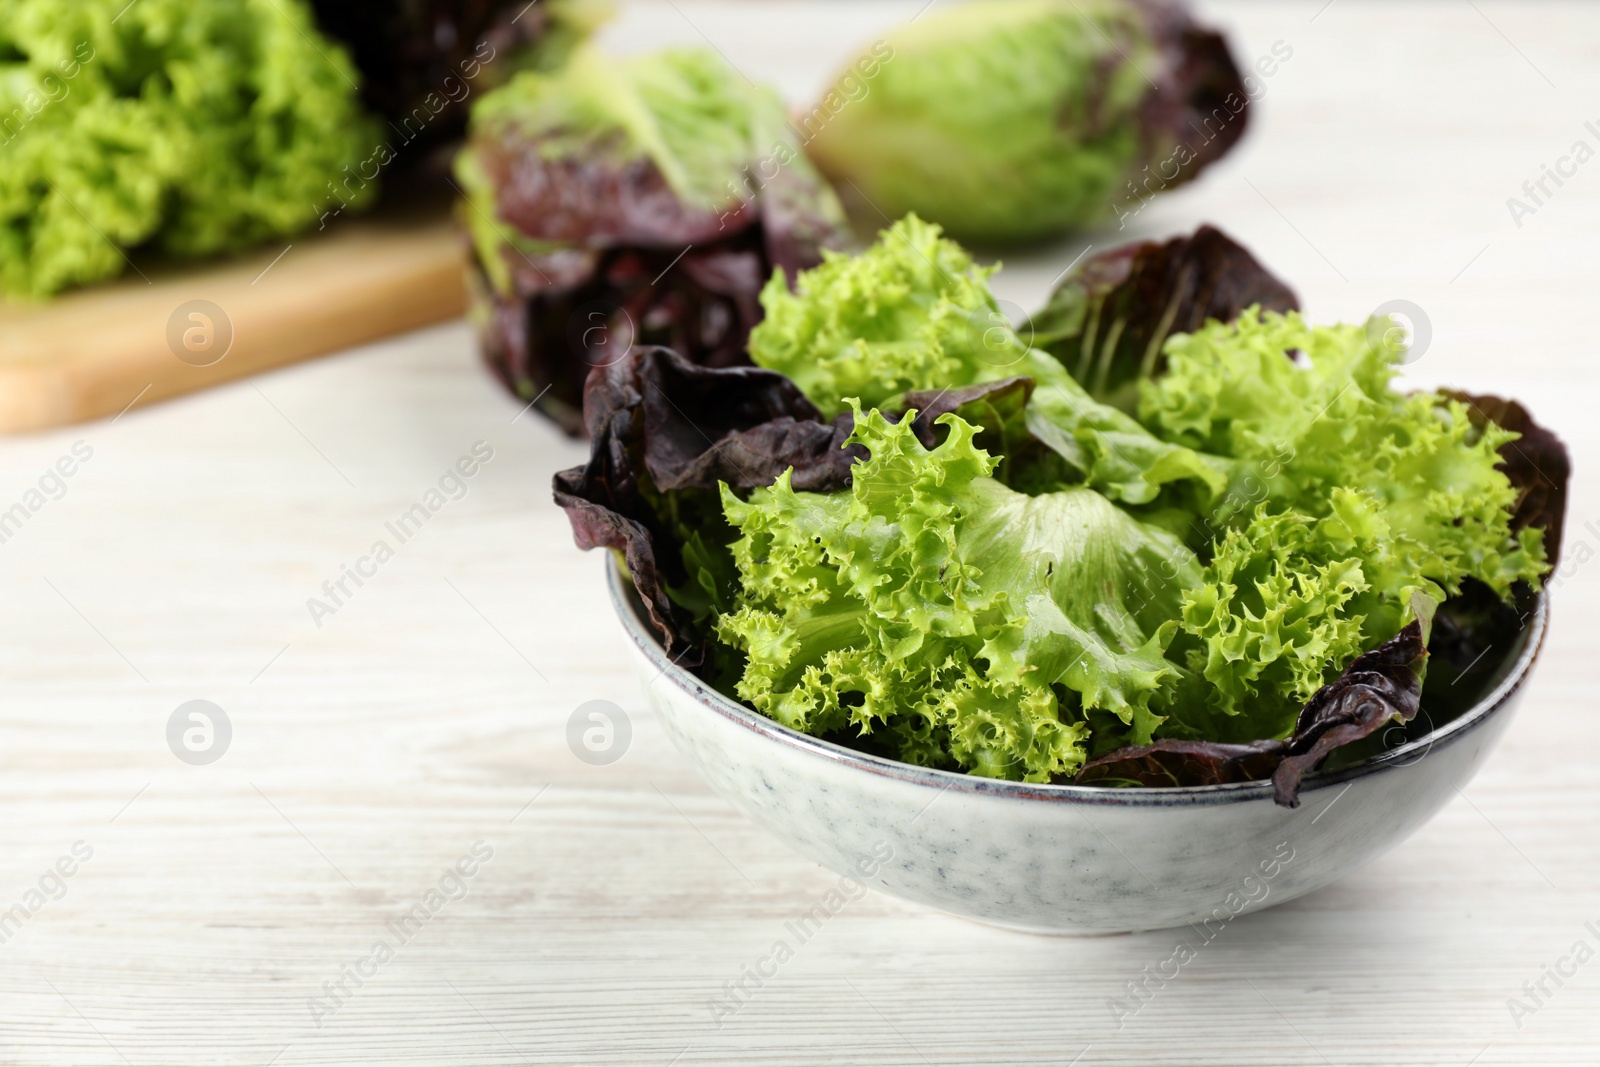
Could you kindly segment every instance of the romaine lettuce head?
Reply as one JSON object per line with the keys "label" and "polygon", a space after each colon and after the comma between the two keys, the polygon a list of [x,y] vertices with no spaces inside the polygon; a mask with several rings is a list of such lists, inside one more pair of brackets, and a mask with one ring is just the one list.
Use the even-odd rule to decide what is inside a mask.
{"label": "romaine lettuce head", "polygon": [[476,318],[490,363],[513,390],[577,433],[583,379],[593,366],[608,365],[637,343],[666,344],[697,363],[720,366],[745,363],[745,337],[762,312],[756,294],[774,270],[791,273],[820,261],[820,248],[845,241],[842,212],[833,193],[800,152],[774,92],[751,85],[710,50],[675,49],[619,61],[585,46],[559,72],[525,72],[475,105],[470,143],[457,159],[456,172],[465,200],[459,211],[476,249]]}
{"label": "romaine lettuce head", "polygon": [[1159,0],[987,0],[937,7],[889,35],[873,55],[884,54],[871,78],[840,77],[838,86],[857,86],[846,96],[836,89],[799,121],[810,138],[806,147],[823,171],[879,218],[915,211],[965,239],[1027,240],[1111,216],[1115,200],[1127,200],[1130,212],[1154,192],[1189,180],[1239,140],[1248,116],[1244,86],[1221,37],[1196,26],[1182,9]]}
{"label": "romaine lettuce head", "polygon": [[859,255],[826,252],[822,265],[800,274],[793,291],[776,275],[760,294],[766,317],[751,333],[749,347],[753,362],[789,375],[825,414],[844,411],[852,397],[867,406],[898,406],[903,393],[945,390],[1025,376],[1035,383],[1026,413],[1029,431],[1072,466],[1082,480],[1118,500],[1139,504],[1153,500],[1165,483],[1193,481],[1203,497],[1220,491],[1228,481],[1225,464],[1187,448],[1159,440],[1128,414],[1091,397],[1055,358],[1026,344],[1002,312],[986,281],[998,268],[980,268],[960,245],[942,236],[941,229],[910,214],[881,233],[877,242]]}
{"label": "romaine lettuce head", "polygon": [[242,249],[313,225],[336,194],[344,206],[361,207],[376,196],[374,155],[386,139],[360,109],[354,69],[341,48],[320,35],[303,0],[138,0],[7,0],[0,4],[0,294],[35,298],[121,273],[131,250],[152,247],[183,257]]}
{"label": "romaine lettuce head", "polygon": [[1199,580],[1198,561],[1173,535],[1145,526],[1092,489],[1077,487],[1029,497],[990,478],[995,461],[973,443],[974,428],[952,413],[939,418],[947,437],[931,451],[920,443],[908,418],[892,423],[880,413],[856,410],[853,442],[871,454],[853,468],[849,492],[822,494],[795,491],[786,476],[744,499],[724,488],[724,510],[741,535],[731,548],[740,578],[736,609],[719,620],[718,636],[748,657],[736,694],[776,720],[812,734],[877,737],[898,759],[925,766],[957,767],[991,777],[1044,781],[1071,773],[1086,759],[1090,712],[1110,712],[1136,741],[1148,741],[1160,720],[1151,700],[1178,668],[1163,658],[1183,588]]}

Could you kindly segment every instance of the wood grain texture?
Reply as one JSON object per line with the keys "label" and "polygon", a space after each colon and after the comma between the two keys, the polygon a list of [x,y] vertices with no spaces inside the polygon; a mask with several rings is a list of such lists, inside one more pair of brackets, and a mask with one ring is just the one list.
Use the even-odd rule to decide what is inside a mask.
{"label": "wood grain texture", "polygon": [[[129,273],[115,282],[70,292],[40,304],[0,304],[0,433],[16,433],[116,414],[132,402],[150,403],[456,317],[465,307],[462,240],[444,210],[420,216],[342,220],[322,234],[312,232],[247,256],[187,268]],[[192,301],[206,301],[218,310],[190,305]]]}
{"label": "wood grain texture", "polygon": [[[1600,434],[1592,318],[1600,163],[1590,163],[1517,228],[1504,202],[1585,134],[1600,87],[1600,9],[1575,5],[1366,4],[1300,4],[1208,4],[1248,58],[1291,43],[1243,149],[1197,185],[1147,207],[1127,233],[1093,233],[1007,262],[1000,294],[1031,308],[1081,247],[1219,222],[1295,283],[1316,319],[1357,319],[1394,297],[1426,308],[1434,341],[1408,378],[1516,395],[1571,445],[1577,474],[1549,644],[1518,717],[1483,773],[1415,838],[1326,890],[1232,924],[1120,1026],[1107,1004],[1170,956],[1183,931],[1084,939],[1027,937],[956,920],[874,893],[848,905],[719,1026],[707,1006],[837,882],[707,793],[648,712],[605,598],[600,558],[578,553],[548,495],[549,474],[585,455],[489,382],[460,322],[87,425],[0,441],[0,513],[80,440],[93,455],[0,546],[0,905],[17,903],[78,840],[94,855],[0,947],[0,1065],[91,1067],[225,1065],[920,1065],[1571,1065],[1600,1063],[1600,959],[1585,963],[1518,1026],[1506,1004],[1600,925],[1596,692],[1600,690]],[[813,92],[848,49],[922,4],[718,4],[628,5],[611,38],[620,48],[704,40],[796,95]],[[494,457],[319,628],[306,606],[480,440]],[[479,840],[494,851],[467,886],[318,1026],[310,1006]],[[179,703],[214,700],[232,719],[232,746],[210,767],[182,764],[167,747],[165,725]],[[567,747],[568,717],[589,699],[613,700],[631,717],[631,747],[611,766],[588,766]]]}

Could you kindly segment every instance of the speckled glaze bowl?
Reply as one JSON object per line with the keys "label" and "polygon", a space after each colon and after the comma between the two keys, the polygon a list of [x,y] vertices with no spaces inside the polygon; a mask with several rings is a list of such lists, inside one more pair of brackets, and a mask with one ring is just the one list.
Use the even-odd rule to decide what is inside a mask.
{"label": "speckled glaze bowl", "polygon": [[1349,767],[1308,776],[1295,811],[1275,806],[1269,781],[1170,789],[1023,784],[924,769],[861,753],[793,731],[730,700],[669,661],[648,625],[630,583],[612,562],[609,584],[641,677],[667,731],[713,789],[804,855],[839,873],[904,898],[981,922],[1041,933],[1098,934],[1191,925],[1207,938],[1233,918],[1319,889],[1407,837],[1429,819],[1474,775],[1508,725],[1542,643],[1547,616],[1543,597],[1485,696],[1462,715],[1424,736]]}

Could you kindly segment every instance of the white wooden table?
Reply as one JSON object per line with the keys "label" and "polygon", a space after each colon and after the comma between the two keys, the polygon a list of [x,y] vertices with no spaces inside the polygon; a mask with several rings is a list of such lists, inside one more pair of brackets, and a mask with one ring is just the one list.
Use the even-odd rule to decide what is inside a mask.
{"label": "white wooden table", "polygon": [[[551,473],[585,454],[492,385],[459,324],[92,425],[0,443],[0,512],[79,442],[93,453],[0,548],[0,907],[24,906],[0,931],[0,1063],[92,1065],[523,1064],[1592,1064],[1600,1061],[1600,962],[1587,962],[1521,1019],[1507,1005],[1581,942],[1600,950],[1600,714],[1600,568],[1580,563],[1600,547],[1595,299],[1600,162],[1589,162],[1517,227],[1505,202],[1580,139],[1599,149],[1600,8],[1460,1],[1406,5],[1208,3],[1248,62],[1283,40],[1294,52],[1271,79],[1245,146],[1196,186],[1151,205],[1126,234],[1092,233],[1011,264],[999,290],[1029,308],[1081,247],[1221,222],[1296,285],[1314,317],[1354,319],[1397,297],[1425,308],[1434,337],[1413,378],[1517,395],[1568,439],[1579,473],[1545,661],[1504,744],[1466,793],[1412,840],[1327,890],[1235,923],[1134,1018],[1117,1027],[1107,1001],[1173,950],[1173,933],[1055,940],[989,930],[874,893],[848,907],[719,1029],[706,1005],[835,882],[709,794],[659,730],[628,670],[595,555],[579,555],[547,491]],[[812,7],[680,1],[628,7],[609,37],[622,48],[709,38],[750,72],[802,97],[823,84],[834,61],[922,2]],[[591,767],[568,749],[567,718],[590,699],[614,700],[631,716],[632,742],[618,763]],[[223,707],[233,734],[220,760],[194,767],[168,749],[168,717],[190,699]],[[386,529],[481,440],[494,456],[403,546]],[[397,550],[319,619],[306,606],[382,538]],[[464,858],[473,875],[402,939],[392,926]]]}

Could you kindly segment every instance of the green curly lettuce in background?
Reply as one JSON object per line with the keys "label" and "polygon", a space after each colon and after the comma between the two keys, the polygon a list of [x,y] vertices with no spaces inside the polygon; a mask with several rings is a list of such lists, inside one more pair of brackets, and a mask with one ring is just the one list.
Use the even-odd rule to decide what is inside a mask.
{"label": "green curly lettuce in background", "polygon": [[70,286],[113,277],[126,267],[126,252],[147,247],[188,258],[242,249],[312,225],[336,181],[342,200],[359,207],[377,193],[371,181],[347,180],[378,149],[382,135],[360,109],[355,71],[343,50],[319,34],[303,0],[137,0],[0,0],[0,293],[13,297],[44,297]]}
{"label": "green curly lettuce in background", "polygon": [[[1310,326],[1297,314],[1248,312],[1166,340],[1164,375],[1139,381],[1137,414],[1114,423],[1050,354],[1031,350],[1000,317],[984,271],[937,230],[913,218],[896,225],[861,257],[832,256],[789,290],[775,283],[763,295],[768,317],[750,338],[754,361],[790,375],[822,412],[855,411],[854,441],[870,453],[839,493],[793,492],[786,478],[745,498],[723,491],[741,590],[716,633],[747,658],[735,694],[787,726],[884,747],[902,761],[1028,781],[1059,780],[1092,756],[1157,738],[1245,742],[1288,737],[1305,702],[1347,664],[1474,579],[1505,599],[1519,581],[1536,587],[1547,563],[1540,529],[1511,530],[1517,499],[1497,452],[1517,435],[1491,424],[1476,429],[1463,403],[1430,391],[1403,394],[1392,388],[1400,349],[1364,326]],[[985,424],[982,404],[937,419],[943,439],[927,449],[907,416],[887,419],[914,390],[943,390],[1018,375],[1034,377],[1026,429],[1054,451],[1031,448],[999,463],[1017,428]],[[1026,468],[1041,455],[1061,457],[1044,478]]]}

